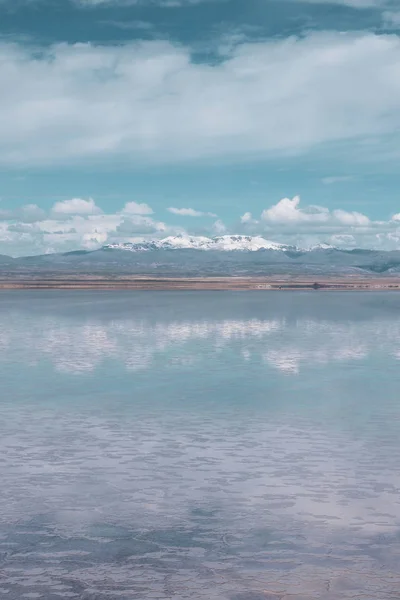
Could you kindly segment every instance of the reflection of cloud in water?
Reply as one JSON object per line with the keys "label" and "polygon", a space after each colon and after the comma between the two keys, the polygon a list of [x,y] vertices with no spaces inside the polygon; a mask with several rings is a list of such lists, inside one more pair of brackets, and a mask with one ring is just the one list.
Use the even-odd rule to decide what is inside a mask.
{"label": "reflection of cloud in water", "polygon": [[[32,357],[33,352],[49,357],[60,371],[77,372],[93,371],[103,360],[110,359],[122,361],[130,371],[148,368],[156,356],[162,355],[195,342],[210,344],[216,349],[232,342],[252,339],[261,340],[283,325],[277,321],[240,320],[227,320],[219,322],[174,322],[154,325],[138,320],[131,319],[103,324],[87,322],[81,325],[43,317],[28,328],[17,318],[0,323],[1,337],[5,342],[3,349],[5,359],[8,345],[18,346],[21,358]],[[189,364],[195,360],[195,356],[186,356],[184,361],[175,360],[176,364]],[[201,355],[202,347],[197,345],[196,349]]]}
{"label": "reflection of cloud in water", "polygon": [[[151,367],[155,360],[166,360],[169,365],[189,365],[200,362],[202,358],[227,346],[237,351],[244,362],[260,358],[268,365],[286,374],[298,374],[302,368],[312,365],[326,365],[333,362],[346,362],[364,359],[374,352],[380,352],[399,359],[400,320],[389,321],[331,322],[319,320],[300,319],[292,323],[282,319],[261,320],[257,319],[239,320],[229,319],[217,321],[177,321],[157,323],[133,318],[98,322],[95,318],[80,322],[63,318],[38,317],[33,323],[13,312],[0,320],[0,360],[7,360],[7,347],[18,348],[19,358],[29,364],[45,357],[50,359],[58,370],[66,372],[91,372],[109,358],[123,363],[128,370],[137,371]],[[179,356],[179,352],[184,352],[184,356]]]}
{"label": "reflection of cloud in water", "polygon": [[363,359],[367,357],[369,353],[374,348],[365,343],[357,344],[356,340],[347,340],[344,332],[339,348],[336,337],[337,331],[334,336],[330,337],[316,347],[303,347],[305,348],[287,347],[268,351],[264,356],[264,360],[270,365],[283,372],[287,373],[298,374],[301,366],[312,365],[326,365],[333,362],[344,362]]}
{"label": "reflection of cloud in water", "polygon": [[[163,313],[163,302],[148,311],[144,308],[111,318],[120,294],[104,310],[81,312],[69,306],[69,317],[62,310],[36,309],[36,315],[12,307],[0,313],[0,361],[2,384],[7,391],[0,404],[1,435],[0,440],[0,555],[3,559],[0,592],[11,598],[34,597],[99,598],[194,598],[198,600],[323,599],[398,598],[398,549],[400,514],[398,364],[387,359],[400,357],[400,320],[395,309],[388,315],[372,308],[373,318],[330,319],[329,309],[319,319],[312,308],[299,314],[298,310],[249,310],[236,313],[229,302],[207,319],[204,312]],[[101,368],[113,363],[142,373],[134,383]],[[42,363],[28,385],[20,375],[20,365]],[[96,370],[96,377],[84,379],[67,376]],[[64,372],[61,384],[51,365]]]}

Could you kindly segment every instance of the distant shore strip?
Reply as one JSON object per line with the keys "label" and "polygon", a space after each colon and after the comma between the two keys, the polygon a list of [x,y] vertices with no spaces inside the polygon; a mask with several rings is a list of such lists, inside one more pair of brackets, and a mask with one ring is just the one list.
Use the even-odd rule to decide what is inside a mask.
{"label": "distant shore strip", "polygon": [[22,278],[0,278],[0,289],[5,290],[29,289],[102,290],[152,290],[156,291],[179,290],[244,291],[248,290],[271,291],[293,291],[300,290],[327,291],[377,291],[381,290],[400,291],[400,277],[394,278],[362,278],[336,277],[320,279],[287,278],[237,277],[167,278],[154,278],[141,276],[110,278],[91,276],[66,276],[62,278],[38,277]]}

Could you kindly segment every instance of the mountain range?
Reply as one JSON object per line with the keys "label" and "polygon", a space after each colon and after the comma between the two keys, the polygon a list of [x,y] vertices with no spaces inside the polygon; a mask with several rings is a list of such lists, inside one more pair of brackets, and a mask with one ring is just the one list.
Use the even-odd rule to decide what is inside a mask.
{"label": "mountain range", "polygon": [[400,250],[388,251],[361,249],[342,249],[323,244],[306,249],[270,241],[258,236],[225,235],[212,238],[191,236],[176,236],[163,239],[135,243],[109,244],[95,250],[84,250],[15,258],[0,255],[0,273],[1,277],[68,274],[116,276],[129,274],[171,277],[220,276],[261,276],[265,275],[344,276],[400,276]]}

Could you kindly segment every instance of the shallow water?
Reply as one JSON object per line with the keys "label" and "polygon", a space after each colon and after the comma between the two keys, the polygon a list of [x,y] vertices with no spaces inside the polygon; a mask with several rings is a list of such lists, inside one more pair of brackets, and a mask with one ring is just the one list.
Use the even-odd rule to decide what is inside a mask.
{"label": "shallow water", "polygon": [[400,297],[396,293],[130,292],[22,292],[0,293],[0,594],[10,600],[76,598],[89,600],[193,598],[206,600],[341,599],[391,600],[400,598]]}

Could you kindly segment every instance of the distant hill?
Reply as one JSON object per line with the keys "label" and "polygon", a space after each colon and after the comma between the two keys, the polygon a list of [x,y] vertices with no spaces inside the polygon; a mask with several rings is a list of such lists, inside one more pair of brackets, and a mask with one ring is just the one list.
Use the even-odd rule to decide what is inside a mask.
{"label": "distant hill", "polygon": [[80,250],[71,252],[18,258],[12,258],[0,255],[0,272],[2,276],[46,274],[101,274],[109,276],[127,274],[162,276],[241,276],[286,275],[323,276],[337,275],[388,276],[400,275],[400,251],[383,251],[359,249],[347,250],[325,245],[305,249],[269,241],[257,236],[221,236],[213,238],[186,236],[178,236],[133,244],[110,244],[93,251]]}

